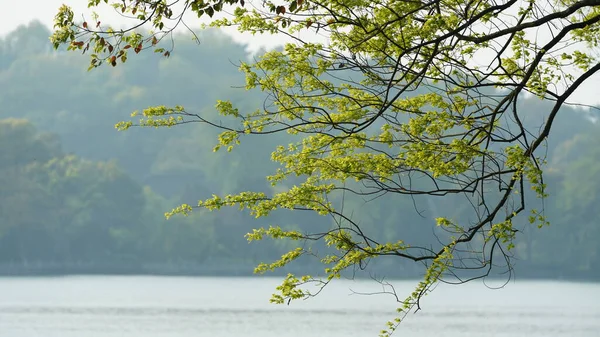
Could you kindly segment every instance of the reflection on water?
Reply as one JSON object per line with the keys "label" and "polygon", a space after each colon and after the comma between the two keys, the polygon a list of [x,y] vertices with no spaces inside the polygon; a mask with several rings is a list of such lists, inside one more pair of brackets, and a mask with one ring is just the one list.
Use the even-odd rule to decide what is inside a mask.
{"label": "reflection on water", "polygon": [[[352,295],[352,291],[369,292],[380,290],[380,286],[372,281],[340,281],[316,298],[287,305],[268,304],[269,295],[279,279],[257,278],[182,278],[160,277],[67,277],[62,278],[14,278],[0,279],[0,336],[15,337],[43,336],[48,337],[76,337],[116,336],[139,337],[244,336],[277,337],[322,336],[326,337],[377,336],[387,320],[393,317],[395,306],[391,297],[383,295],[372,296]],[[497,336],[515,337],[556,336],[600,336],[600,284],[537,282],[517,282],[499,290],[491,290],[479,283],[457,287],[441,286],[423,301],[423,311],[409,316],[396,336],[442,337]],[[398,292],[407,294],[416,282],[402,281],[394,284]]]}

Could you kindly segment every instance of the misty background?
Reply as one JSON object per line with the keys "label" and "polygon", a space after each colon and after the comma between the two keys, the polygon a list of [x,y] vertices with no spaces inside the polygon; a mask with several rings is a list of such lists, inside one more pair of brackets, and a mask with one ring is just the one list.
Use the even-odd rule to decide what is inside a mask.
{"label": "misty background", "polygon": [[[153,105],[181,105],[210,119],[220,119],[214,108],[217,99],[229,99],[240,108],[253,110],[262,105],[264,97],[257,91],[244,91],[244,77],[235,65],[249,57],[244,47],[222,33],[207,31],[200,34],[200,46],[188,35],[179,35],[172,55],[168,60],[151,53],[136,54],[134,60],[116,68],[106,67],[87,72],[88,56],[52,50],[49,40],[50,30],[36,20],[5,35],[0,41],[0,209],[0,275],[121,274],[208,275],[251,275],[256,263],[273,261],[293,247],[292,243],[267,241],[249,244],[243,236],[256,227],[274,225],[301,229],[332,225],[332,219],[304,212],[276,212],[267,219],[255,219],[236,209],[224,209],[218,212],[199,211],[188,217],[177,216],[166,221],[163,214],[181,203],[194,203],[213,194],[225,194],[249,190],[271,192],[275,189],[264,178],[277,168],[269,157],[276,144],[287,144],[292,140],[288,134],[244,138],[241,146],[230,153],[212,151],[219,130],[194,123],[170,129],[135,129],[117,133],[114,123],[128,119],[131,112]],[[565,107],[559,113],[547,146],[548,164],[544,171],[550,197],[542,204],[530,193],[528,202],[542,206],[552,225],[542,229],[524,224],[514,251],[516,277],[535,278],[600,280],[600,213],[596,210],[600,200],[600,131],[594,110]],[[458,198],[390,198],[371,203],[354,198],[345,206],[370,235],[383,241],[405,240],[409,244],[435,245],[436,236],[445,235],[436,228],[434,218],[443,213],[458,221],[467,220],[472,209]],[[423,266],[391,258],[383,258],[358,277],[377,273],[396,278],[418,278]],[[542,124],[548,105],[534,98],[522,100],[528,126],[535,128]],[[318,273],[322,267],[318,260],[303,259],[279,272]]]}

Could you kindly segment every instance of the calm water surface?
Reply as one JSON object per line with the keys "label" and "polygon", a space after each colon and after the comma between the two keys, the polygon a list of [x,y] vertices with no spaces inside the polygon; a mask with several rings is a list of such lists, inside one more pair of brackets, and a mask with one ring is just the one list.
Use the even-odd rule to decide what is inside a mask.
{"label": "calm water surface", "polygon": [[[205,278],[145,277],[65,277],[61,278],[0,278],[0,337],[9,337],[210,337],[376,337],[387,320],[394,317],[394,300],[386,295],[368,296],[351,294],[355,292],[371,292],[380,290],[381,286],[371,281],[339,281],[316,298],[281,306],[268,303],[269,295],[280,280],[275,278]],[[480,282],[458,287],[441,286],[425,299],[423,310],[408,317],[395,336],[442,337],[520,337],[552,337],[557,336],[580,337],[600,337],[600,284],[522,281],[508,284],[504,289],[490,290]],[[399,293],[406,294],[414,288],[415,282],[402,281],[393,283]]]}

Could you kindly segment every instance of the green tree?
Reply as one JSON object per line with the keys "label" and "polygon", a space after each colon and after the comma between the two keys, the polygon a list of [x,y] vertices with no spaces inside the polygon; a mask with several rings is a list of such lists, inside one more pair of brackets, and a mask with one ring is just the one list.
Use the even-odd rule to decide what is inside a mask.
{"label": "green tree", "polygon": [[133,232],[142,220],[146,199],[141,186],[112,162],[92,162],[62,152],[57,135],[38,132],[32,124],[24,119],[0,119],[0,213],[2,217],[0,224],[0,261],[18,263],[37,262],[41,263],[102,262],[117,257],[121,253],[119,245],[123,241],[120,236]]}
{"label": "green tree", "polygon": [[21,223],[36,222],[42,218],[35,209],[46,202],[40,192],[40,186],[35,182],[28,179],[22,173],[27,165],[37,161],[44,162],[61,153],[60,143],[56,137],[50,134],[38,133],[31,123],[25,120],[9,118],[11,119],[0,120],[0,181],[0,201],[0,213],[2,217],[0,224],[0,238],[13,227]]}
{"label": "green tree", "polygon": [[[425,263],[424,279],[399,307],[399,319],[390,322],[381,335],[389,335],[408,311],[419,308],[419,301],[438,281],[464,281],[487,276],[499,257],[510,263],[519,216],[528,209],[525,201],[531,187],[537,197],[547,196],[542,173],[545,143],[559,110],[582,84],[600,69],[597,54],[600,14],[600,3],[595,0],[550,0],[550,6],[534,1],[461,1],[443,0],[421,1],[314,0],[260,1],[230,0],[168,2],[163,0],[114,2],[113,7],[132,17],[132,28],[119,30],[101,26],[101,20],[95,15],[81,22],[67,5],[58,10],[52,40],[55,45],[91,53],[90,69],[105,64],[116,66],[148,48],[167,56],[173,52],[160,41],[182,22],[183,12],[191,12],[210,21],[206,27],[236,26],[243,32],[295,37],[281,49],[263,53],[252,63],[242,62],[240,68],[246,74],[246,90],[260,89],[268,94],[264,104],[246,111],[226,100],[217,100],[216,109],[227,120],[223,124],[181,106],[155,106],[133,114],[142,120],[117,124],[122,131],[132,126],[167,127],[198,121],[222,129],[215,151],[223,147],[230,151],[248,134],[292,133],[296,142],[276,146],[271,158],[281,166],[267,178],[276,189],[218,196],[176,208],[167,215],[191,212],[194,207],[217,209],[227,206],[237,206],[260,218],[280,209],[311,211],[334,220],[318,228],[304,226],[302,231],[278,227],[258,228],[246,236],[251,242],[265,237],[293,240],[300,244],[273,263],[258,265],[257,273],[282,267],[302,256],[316,256],[325,266],[324,277],[288,275],[272,298],[276,304],[313,295],[300,285],[315,281],[321,288],[350,268],[360,267],[370,259],[387,256]],[[401,237],[381,242],[368,235],[343,202],[351,194],[376,201],[394,194],[408,198],[423,195],[462,200],[471,207],[469,219],[453,219],[441,207],[435,215],[437,225],[450,234],[427,245],[414,245]],[[525,92],[552,103],[540,126],[527,128],[527,112],[520,108]],[[547,223],[542,210],[530,209],[529,220],[541,227]],[[330,251],[312,250],[304,241],[325,242]],[[298,38],[323,33],[326,42]],[[108,4],[108,0],[89,0],[90,8]],[[143,33],[134,29],[146,23],[154,33]],[[215,12],[234,13],[217,20]],[[545,29],[550,34],[536,34]]]}
{"label": "green tree", "polygon": [[597,274],[600,261],[600,248],[597,243],[597,238],[600,238],[600,228],[597,224],[600,219],[594,200],[598,200],[600,191],[600,185],[597,178],[600,173],[600,139],[597,126],[588,133],[579,134],[556,150],[563,155],[555,157],[563,161],[550,164],[551,172],[549,176],[557,180],[549,202],[552,210],[552,225],[555,232],[551,237],[548,232],[540,234],[538,240],[537,258],[540,264],[549,268],[557,266],[575,273],[586,271]]}

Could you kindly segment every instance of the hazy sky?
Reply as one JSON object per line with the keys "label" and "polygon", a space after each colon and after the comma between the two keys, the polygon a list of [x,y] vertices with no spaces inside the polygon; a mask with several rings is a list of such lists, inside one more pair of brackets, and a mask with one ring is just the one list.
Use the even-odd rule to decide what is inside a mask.
{"label": "hazy sky", "polygon": [[[66,4],[72,7],[76,14],[85,14],[89,15],[91,12],[87,7],[88,0],[0,0],[0,37],[13,30],[19,25],[28,23],[32,20],[36,19],[51,27],[54,16],[61,4]],[[600,74],[596,74],[593,78],[589,79],[586,84],[578,89],[571,97],[570,102],[574,102],[600,105]],[[272,37],[260,36],[254,37],[247,35],[242,36],[233,29],[228,32],[237,42],[248,44],[251,51],[256,50],[262,46],[271,47],[282,43],[282,41]],[[119,22],[119,16],[115,14],[113,9],[107,6],[102,6],[106,9],[98,12],[103,20],[103,22]],[[192,23],[192,29],[194,20],[186,20],[187,23]],[[200,44],[199,48],[203,48]]]}

